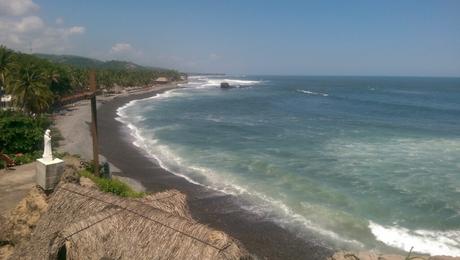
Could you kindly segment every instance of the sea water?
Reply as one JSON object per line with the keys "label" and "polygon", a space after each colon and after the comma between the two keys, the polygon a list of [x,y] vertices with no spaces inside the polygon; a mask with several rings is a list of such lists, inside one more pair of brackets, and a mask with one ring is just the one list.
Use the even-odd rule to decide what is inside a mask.
{"label": "sea water", "polygon": [[[234,195],[242,200],[242,207],[295,232],[300,236],[313,233],[339,248],[390,250],[399,249],[441,255],[460,256],[460,78],[359,77],[223,76],[193,76],[181,88],[142,100],[133,101],[118,110],[119,119],[129,127],[135,144],[153,156],[165,168],[191,182]],[[236,88],[220,90],[220,82],[227,82]]]}

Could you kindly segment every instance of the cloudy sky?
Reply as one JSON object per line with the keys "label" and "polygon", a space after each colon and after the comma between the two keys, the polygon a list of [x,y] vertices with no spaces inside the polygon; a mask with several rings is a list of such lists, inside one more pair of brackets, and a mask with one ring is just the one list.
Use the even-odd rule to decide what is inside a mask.
{"label": "cloudy sky", "polygon": [[174,68],[188,72],[221,72],[237,74],[335,75],[379,75],[460,76],[460,1],[453,0],[361,1],[356,0],[304,1],[237,0],[229,1],[196,0],[139,1],[39,0],[0,0],[0,44],[28,53],[33,52],[82,55],[106,60],[113,59],[130,60],[141,64]]}

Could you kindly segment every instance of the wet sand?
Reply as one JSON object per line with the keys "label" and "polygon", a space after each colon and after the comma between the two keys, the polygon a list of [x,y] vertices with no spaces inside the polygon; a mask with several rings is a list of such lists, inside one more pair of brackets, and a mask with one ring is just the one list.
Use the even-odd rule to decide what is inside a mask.
{"label": "wet sand", "polygon": [[115,98],[106,102],[98,110],[99,141],[101,154],[121,171],[118,175],[132,179],[139,183],[148,191],[159,191],[167,189],[177,189],[187,194],[190,208],[194,219],[229,234],[240,241],[249,251],[261,259],[324,259],[328,256],[332,255],[333,251],[325,246],[313,236],[307,241],[269,221],[262,219],[257,215],[240,208],[235,197],[210,190],[204,187],[190,183],[183,178],[176,176],[160,167],[157,163],[144,152],[133,145],[127,128],[116,120],[116,110],[131,100],[146,98],[168,89],[164,88],[160,90],[141,94],[135,94]]}

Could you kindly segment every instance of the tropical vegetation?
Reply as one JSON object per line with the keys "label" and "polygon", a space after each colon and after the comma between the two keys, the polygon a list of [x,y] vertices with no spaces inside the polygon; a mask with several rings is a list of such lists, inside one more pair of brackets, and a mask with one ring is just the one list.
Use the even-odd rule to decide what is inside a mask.
{"label": "tropical vegetation", "polygon": [[[45,130],[51,126],[51,121],[46,115],[34,115],[34,116],[17,111],[12,111],[8,110],[6,111],[0,111],[0,152],[8,155],[14,160],[16,164],[21,164],[30,162],[40,157],[43,143],[43,134]],[[0,162],[0,169],[4,165]]]}
{"label": "tropical vegetation", "polygon": [[[146,67],[129,62],[121,61],[111,61],[105,62],[77,56],[60,55],[47,55],[39,54],[33,55],[16,52],[0,44],[0,98],[4,95],[11,95],[14,109],[4,111],[0,107],[0,153],[6,154],[18,163],[26,163],[39,157],[42,149],[44,131],[51,126],[51,121],[46,113],[51,111],[59,102],[64,97],[88,91],[88,78],[89,70],[95,70],[97,77],[97,83],[100,88],[110,89],[115,86],[125,87],[134,86],[145,86],[151,84],[155,78],[162,76],[176,81],[181,76],[177,71]],[[125,190],[115,183],[116,189]],[[54,137],[59,133],[53,132]],[[102,181],[100,185],[105,185]]]}
{"label": "tropical vegetation", "polygon": [[181,74],[176,71],[142,66],[130,62],[122,61],[109,61],[105,62],[93,59],[75,56],[63,55],[47,55],[41,54],[31,55],[13,51],[4,46],[0,46],[0,88],[4,94],[10,94],[13,96],[14,106],[28,114],[48,112],[62,97],[77,93],[87,91],[88,75],[89,70],[95,70],[97,77],[97,83],[100,88],[110,89],[116,86],[124,87],[135,86],[145,86],[150,84],[158,77],[163,76],[175,80],[179,79]]}

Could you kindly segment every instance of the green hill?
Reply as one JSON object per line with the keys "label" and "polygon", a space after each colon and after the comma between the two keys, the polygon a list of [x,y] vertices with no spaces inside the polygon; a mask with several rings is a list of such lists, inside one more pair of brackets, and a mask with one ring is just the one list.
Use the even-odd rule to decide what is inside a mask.
{"label": "green hill", "polygon": [[141,69],[150,70],[156,70],[158,71],[165,70],[167,69],[161,68],[143,66],[127,61],[112,60],[110,61],[103,61],[91,58],[73,55],[62,55],[44,54],[38,53],[33,55],[50,61],[56,63],[66,64],[71,65],[75,67],[82,68],[107,69],[124,70],[137,70]]}

